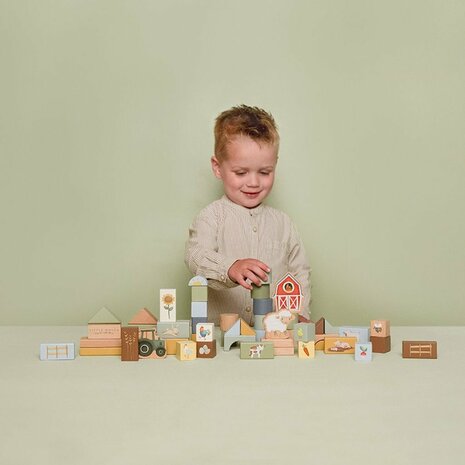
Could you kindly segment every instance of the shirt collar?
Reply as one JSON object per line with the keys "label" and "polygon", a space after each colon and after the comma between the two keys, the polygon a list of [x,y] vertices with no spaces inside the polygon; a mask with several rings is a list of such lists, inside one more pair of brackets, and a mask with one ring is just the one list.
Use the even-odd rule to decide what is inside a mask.
{"label": "shirt collar", "polygon": [[260,214],[263,210],[264,206],[263,203],[262,203],[256,207],[250,209],[237,204],[233,202],[225,195],[223,195],[222,199],[225,204],[236,211],[251,216],[256,216]]}

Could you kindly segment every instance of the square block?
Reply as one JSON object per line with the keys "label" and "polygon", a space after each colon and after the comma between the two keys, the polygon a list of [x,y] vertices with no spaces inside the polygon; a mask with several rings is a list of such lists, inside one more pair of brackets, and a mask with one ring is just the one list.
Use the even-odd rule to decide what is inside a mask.
{"label": "square block", "polygon": [[213,358],[215,357],[217,353],[217,349],[216,340],[211,340],[213,341],[196,342],[196,348],[197,352],[196,354],[197,358]]}
{"label": "square block", "polygon": [[269,299],[270,297],[270,285],[268,284],[262,284],[261,286],[257,286],[254,284],[252,284],[253,290],[252,288],[251,295],[252,299]]}
{"label": "square block", "polygon": [[240,347],[240,359],[274,359],[274,347],[272,342],[241,342]]}
{"label": "square block", "polygon": [[370,326],[370,336],[383,337],[391,336],[390,335],[390,321],[388,320],[372,320]]}
{"label": "square block", "polygon": [[437,341],[402,341],[402,358],[408,358],[437,359]]}
{"label": "square block", "polygon": [[261,341],[264,337],[265,339],[265,330],[263,329],[256,329],[255,332],[256,341]]}
{"label": "square block", "polygon": [[334,337],[330,337],[326,336],[325,339],[324,353],[329,354],[355,354],[355,346],[357,342],[357,338],[353,337],[339,337],[341,336]]}
{"label": "square block", "polygon": [[269,298],[264,298],[266,299],[253,299],[253,311],[254,315],[265,315],[269,313],[273,312],[273,299]]}
{"label": "square block", "polygon": [[366,343],[370,342],[370,329],[371,328],[367,327],[344,326],[339,327],[339,335],[345,337],[356,337],[358,342],[362,343]]}
{"label": "square block", "polygon": [[383,337],[381,337],[371,336],[372,348],[373,353],[386,353],[390,351],[391,349],[391,336]]}
{"label": "square block", "polygon": [[191,330],[194,335],[196,330],[197,324],[202,323],[206,323],[208,322],[208,318],[206,317],[195,317],[191,318]]}
{"label": "square block", "polygon": [[294,340],[298,342],[300,341],[305,342],[313,341],[315,338],[315,323],[295,323],[293,331]]}
{"label": "square block", "polygon": [[184,339],[189,338],[191,334],[191,330],[190,326],[191,324],[190,320],[179,320],[175,322],[159,322],[157,325],[157,333],[160,338],[165,339]]}
{"label": "square block", "polygon": [[188,341],[189,339],[185,338],[187,339],[181,338],[183,339],[166,339],[165,342],[165,346],[167,355],[176,355],[176,343],[180,341]]}
{"label": "square block", "polygon": [[360,343],[361,342],[357,343],[356,342],[355,353],[355,360],[358,361],[372,361],[372,343],[370,342],[364,343],[366,342]]}
{"label": "square block", "polygon": [[214,323],[200,323],[196,325],[196,334],[195,332],[197,342],[209,342],[213,341],[214,331]]}
{"label": "square block", "polygon": [[191,301],[194,302],[207,302],[208,300],[208,287],[206,286],[192,286],[191,289]]}
{"label": "square block", "polygon": [[75,343],[45,343],[40,345],[40,360],[71,360],[75,359]]}
{"label": "square block", "polygon": [[187,340],[189,341],[176,341],[176,356],[179,360],[184,361],[188,361],[196,359],[197,347],[196,342]]}
{"label": "square block", "polygon": [[194,302],[194,300],[191,304],[191,317],[207,317],[208,315],[208,303],[206,302]]}
{"label": "square block", "polygon": [[254,329],[257,330],[264,330],[264,327],[263,320],[265,316],[266,315],[254,315]]}
{"label": "square block", "polygon": [[299,358],[312,359],[315,357],[315,341],[303,342],[305,341],[298,341],[298,356]]}

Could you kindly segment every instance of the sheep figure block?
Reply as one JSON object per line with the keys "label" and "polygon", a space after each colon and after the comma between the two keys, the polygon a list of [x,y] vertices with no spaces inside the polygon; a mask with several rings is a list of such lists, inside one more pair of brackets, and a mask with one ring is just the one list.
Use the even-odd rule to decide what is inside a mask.
{"label": "sheep figure block", "polygon": [[286,339],[290,338],[290,334],[287,328],[290,322],[295,319],[295,314],[289,310],[285,309],[272,312],[266,315],[263,320],[263,324],[265,329],[265,339]]}

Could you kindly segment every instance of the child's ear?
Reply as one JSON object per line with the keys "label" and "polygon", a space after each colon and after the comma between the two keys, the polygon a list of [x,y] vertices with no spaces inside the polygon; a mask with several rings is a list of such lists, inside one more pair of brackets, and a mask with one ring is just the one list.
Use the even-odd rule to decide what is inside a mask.
{"label": "child's ear", "polygon": [[220,167],[220,164],[216,156],[212,156],[211,159],[211,165],[213,173],[218,179],[222,179]]}

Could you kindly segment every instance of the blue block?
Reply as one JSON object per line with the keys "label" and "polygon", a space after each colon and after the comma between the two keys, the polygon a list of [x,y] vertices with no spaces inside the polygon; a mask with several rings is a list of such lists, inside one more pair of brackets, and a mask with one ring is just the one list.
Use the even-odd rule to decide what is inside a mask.
{"label": "blue block", "polygon": [[253,311],[254,315],[265,315],[272,312],[273,310],[273,299],[269,298],[264,298],[266,299],[253,299]]}
{"label": "blue block", "polygon": [[206,323],[208,322],[208,318],[206,317],[194,317],[191,319],[192,325],[192,333],[195,334],[196,328],[197,323]]}
{"label": "blue block", "polygon": [[191,317],[195,318],[198,317],[207,317],[208,313],[207,306],[208,306],[207,302],[200,302],[196,301],[198,302],[192,302],[191,305]]}

